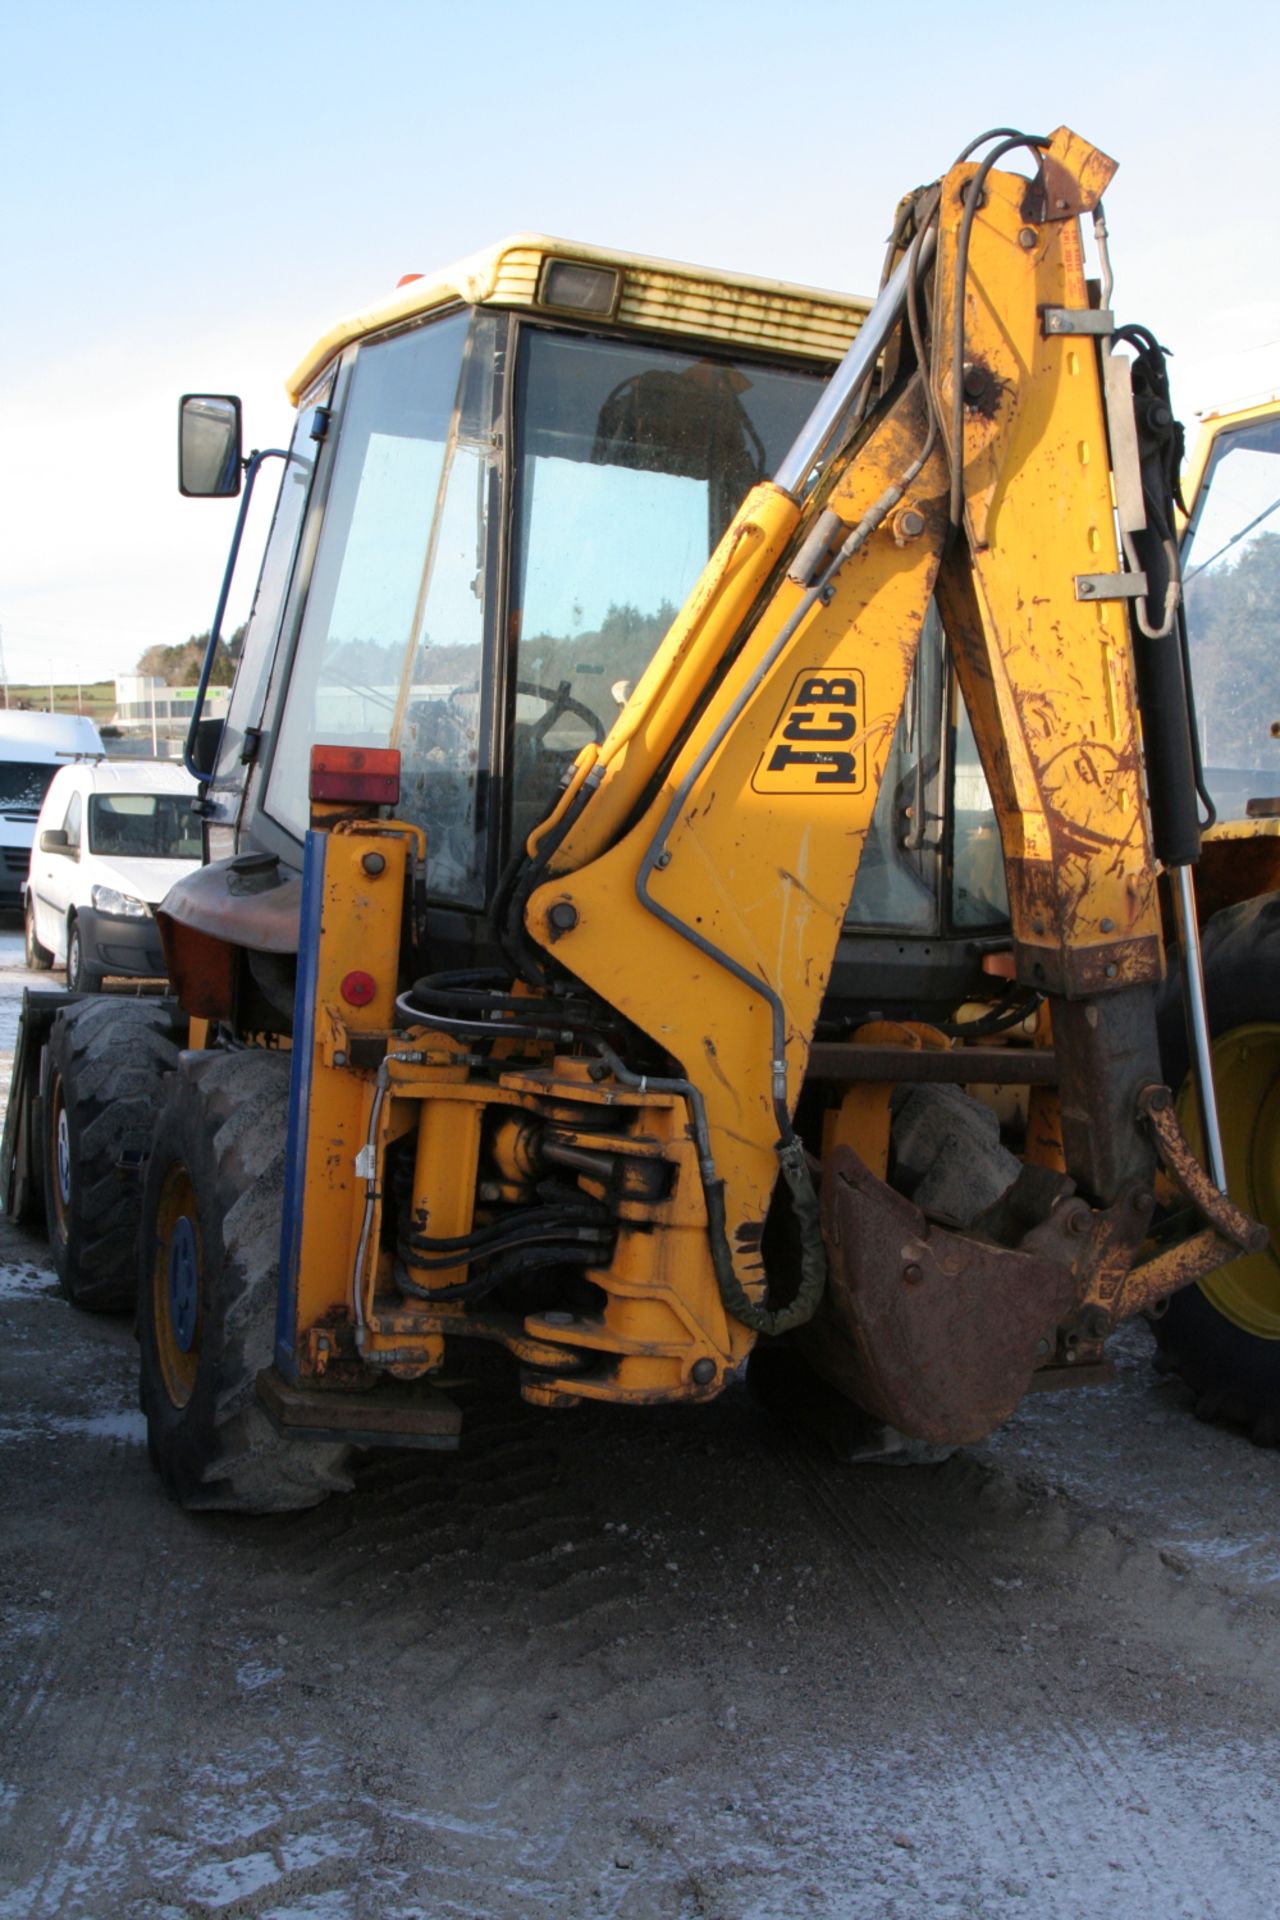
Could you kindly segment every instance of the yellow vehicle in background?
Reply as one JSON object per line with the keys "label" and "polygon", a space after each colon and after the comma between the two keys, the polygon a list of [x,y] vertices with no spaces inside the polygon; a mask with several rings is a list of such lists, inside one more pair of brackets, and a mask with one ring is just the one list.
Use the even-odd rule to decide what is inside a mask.
{"label": "yellow vehicle in background", "polygon": [[[1115,163],[1064,127],[1050,136],[988,135],[902,206],[874,304],[526,236],[415,282],[326,335],[292,377],[299,420],[289,449],[241,457],[239,402],[210,394],[184,399],[182,490],[225,498],[278,458],[282,485],[225,725],[191,726],[208,860],[160,909],[180,1055],[142,1048],[157,1017],[119,1007],[109,1043],[92,1008],[29,1005],[5,1139],[10,1207],[45,1202],[64,1288],[83,1304],[118,1304],[136,1274],[142,1396],[155,1466],[184,1505],[263,1509],[305,1505],[346,1484],[354,1447],[457,1445],[462,1412],[445,1387],[480,1343],[507,1351],[524,1399],[541,1407],[710,1401],[753,1362],[763,1384],[935,1446],[979,1439],[1034,1385],[1101,1378],[1108,1333],[1264,1244],[1267,1230],[1225,1194],[1211,1085],[1200,1087],[1208,1175],[1181,1125],[1160,1055],[1166,943],[1174,936],[1197,1059],[1209,1057],[1193,870],[1202,837],[1173,524],[1176,432],[1155,340],[1114,320],[1102,197]],[[1258,891],[1242,839],[1215,855],[1223,902]],[[102,1055],[138,1023],[127,1098]],[[1103,284],[1086,280],[1081,223],[1093,225]]]}
{"label": "yellow vehicle in background", "polygon": [[[1267,1224],[1273,1237],[1265,1249],[1240,1257],[1171,1298],[1157,1323],[1162,1365],[1184,1375],[1204,1413],[1243,1422],[1264,1445],[1280,1441],[1280,957],[1280,654],[1280,400],[1207,415],[1185,477],[1187,516],[1182,539],[1183,581],[1202,785],[1217,817],[1205,836],[1197,885],[1205,915],[1204,970],[1226,1185],[1239,1204]],[[1165,1063],[1189,1136],[1199,1145],[1199,1123],[1180,1008],[1171,1000],[1162,1022]]]}

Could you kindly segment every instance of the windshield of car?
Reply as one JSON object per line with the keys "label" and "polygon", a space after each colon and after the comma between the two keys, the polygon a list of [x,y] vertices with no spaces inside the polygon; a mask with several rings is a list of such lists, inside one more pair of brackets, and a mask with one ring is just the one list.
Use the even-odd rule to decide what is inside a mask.
{"label": "windshield of car", "polygon": [[104,856],[184,860],[200,860],[202,851],[199,823],[191,810],[191,799],[183,794],[119,793],[90,796],[88,808],[88,835],[90,852]]}
{"label": "windshield of car", "polygon": [[5,760],[0,762],[0,811],[10,816],[35,818],[58,768],[53,764]]}

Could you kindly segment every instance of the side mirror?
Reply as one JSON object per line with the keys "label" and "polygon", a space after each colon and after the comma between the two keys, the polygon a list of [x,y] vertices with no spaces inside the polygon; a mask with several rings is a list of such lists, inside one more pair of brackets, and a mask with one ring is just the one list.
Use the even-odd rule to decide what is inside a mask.
{"label": "side mirror", "polygon": [[179,491],[185,497],[232,498],[239,495],[241,484],[241,403],[237,396],[215,395],[183,395],[180,405],[179,463]]}
{"label": "side mirror", "polygon": [[220,716],[198,721],[195,731],[195,739],[191,755],[192,762],[202,776],[211,777],[217,765],[224,722]]}
{"label": "side mirror", "polygon": [[42,830],[39,837],[39,848],[44,853],[70,855],[72,851],[65,829]]}

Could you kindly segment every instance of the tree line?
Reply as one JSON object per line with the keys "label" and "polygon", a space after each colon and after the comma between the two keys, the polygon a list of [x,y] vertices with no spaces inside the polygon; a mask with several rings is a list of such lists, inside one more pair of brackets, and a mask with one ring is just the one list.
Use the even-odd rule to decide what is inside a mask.
{"label": "tree line", "polygon": [[[146,649],[137,662],[136,673],[163,681],[164,685],[177,687],[194,685],[199,679],[210,635],[207,631],[174,645],[155,644]],[[242,623],[226,642],[220,640],[210,677],[210,685],[230,686],[247,628]]]}

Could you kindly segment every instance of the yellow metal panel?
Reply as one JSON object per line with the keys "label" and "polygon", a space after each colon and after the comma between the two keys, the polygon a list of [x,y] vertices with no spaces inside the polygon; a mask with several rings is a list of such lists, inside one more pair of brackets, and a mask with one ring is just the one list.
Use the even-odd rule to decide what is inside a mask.
{"label": "yellow metal panel", "polygon": [[[417,837],[417,829],[367,825],[328,834],[318,960],[316,1008],[297,1285],[298,1352],[304,1352],[306,1331],[336,1311],[349,1312],[352,1278],[366,1191],[355,1170],[355,1157],[366,1138],[374,1090],[374,1073],[354,1070],[344,1059],[350,1036],[392,1029],[407,852]],[[376,982],[374,998],[365,1006],[354,1006],[342,998],[341,983],[356,966]],[[376,875],[365,871],[363,858],[375,851],[385,863]]]}
{"label": "yellow metal panel", "polygon": [[1256,839],[1260,837],[1280,837],[1280,817],[1261,817],[1256,819],[1234,820],[1221,820],[1203,831],[1203,840],[1210,843]]}

